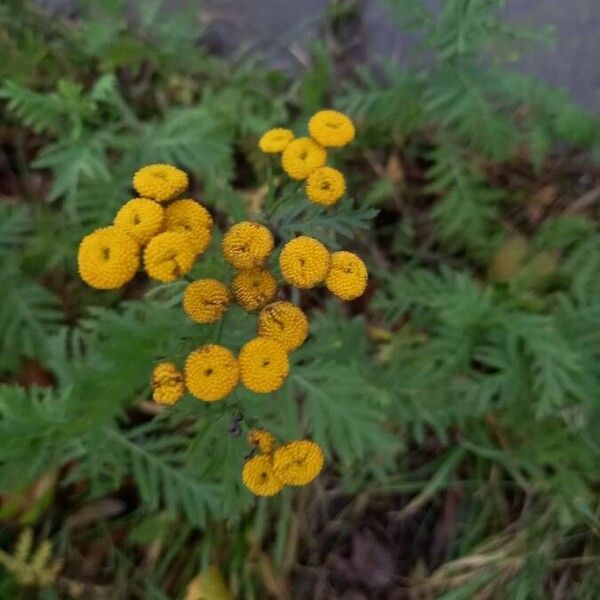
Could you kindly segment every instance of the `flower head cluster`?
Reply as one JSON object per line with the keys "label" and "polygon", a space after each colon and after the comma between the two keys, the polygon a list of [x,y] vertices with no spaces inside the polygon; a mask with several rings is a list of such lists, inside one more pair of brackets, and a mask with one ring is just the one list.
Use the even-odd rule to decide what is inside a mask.
{"label": "flower head cluster", "polygon": [[183,396],[185,390],[183,374],[179,370],[173,363],[167,362],[157,364],[153,371],[152,378],[153,400],[158,403],[171,405],[180,400]]}

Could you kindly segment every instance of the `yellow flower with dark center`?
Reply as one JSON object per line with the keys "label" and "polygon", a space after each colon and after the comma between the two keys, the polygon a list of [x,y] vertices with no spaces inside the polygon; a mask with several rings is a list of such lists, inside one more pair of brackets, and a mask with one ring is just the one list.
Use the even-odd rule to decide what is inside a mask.
{"label": "yellow flower with dark center", "polygon": [[259,393],[268,393],[279,389],[283,384],[289,372],[289,364],[287,352],[281,344],[273,339],[262,337],[256,337],[245,344],[242,348],[239,355],[240,374],[243,385],[250,390]]}
{"label": "yellow flower with dark center", "polygon": [[207,248],[211,240],[213,223],[211,215],[206,208],[199,203],[192,199],[183,199],[175,202],[168,206],[165,211],[165,230],[181,232],[188,234],[192,248],[198,255],[203,253]]}
{"label": "yellow flower with dark center", "polygon": [[171,165],[158,163],[146,166],[136,172],[133,179],[133,185],[137,192],[143,197],[150,198],[159,202],[164,202],[172,199],[184,192],[188,186],[188,177],[185,172]]}
{"label": "yellow flower with dark center", "polygon": [[286,281],[295,286],[302,289],[312,288],[325,280],[329,269],[330,259],[328,250],[319,240],[306,236],[300,236],[285,244],[280,254],[279,261],[281,272]]}
{"label": "yellow flower with dark center", "polygon": [[355,128],[350,118],[340,112],[332,110],[322,110],[313,115],[310,119],[308,125],[309,132],[312,138],[323,147],[341,147],[349,143],[354,139],[355,133]]}
{"label": "yellow flower with dark center", "polygon": [[144,251],[144,265],[149,276],[163,282],[171,282],[185,275],[192,269],[196,255],[190,243],[189,237],[186,233],[168,231],[161,233],[151,239]]}
{"label": "yellow flower with dark center", "polygon": [[313,481],[319,474],[322,470],[324,465],[324,455],[320,446],[312,441],[306,440],[298,440],[283,445],[276,450],[273,455],[273,470],[278,480],[282,481],[285,485],[298,486],[306,485]]}
{"label": "yellow flower with dark center", "polygon": [[186,386],[190,393],[200,400],[208,402],[221,400],[233,391],[239,381],[239,369],[238,362],[230,350],[220,345],[209,344],[200,347],[188,356],[185,366],[185,378]]}
{"label": "yellow flower with dark center", "polygon": [[258,332],[259,336],[274,339],[280,343],[288,352],[296,349],[302,345],[308,336],[309,325],[307,317],[301,309],[293,303],[286,301],[280,301],[269,304],[260,311],[258,323]]}
{"label": "yellow flower with dark center", "polygon": [[177,402],[183,397],[185,390],[183,373],[172,363],[167,362],[157,364],[154,369],[152,375],[153,400],[158,403],[171,405]]}
{"label": "yellow flower with dark center", "polygon": [[114,225],[123,230],[136,240],[139,244],[144,245],[153,237],[161,231],[163,225],[164,215],[164,210],[162,206],[154,201],[146,198],[135,198],[124,204],[118,212],[114,220]]}
{"label": "yellow flower with dark center", "polygon": [[331,167],[324,166],[317,169],[310,174],[306,182],[306,192],[308,199],[317,204],[328,206],[335,204],[339,199],[343,197],[346,188],[345,179],[341,172]]}
{"label": "yellow flower with dark center", "polygon": [[95,289],[115,289],[122,286],[134,277],[139,267],[140,259],[140,248],[135,239],[119,228],[114,226],[99,229],[84,237],[80,244],[77,257],[79,274],[86,283]]}
{"label": "yellow flower with dark center", "polygon": [[183,295],[183,308],[187,315],[194,321],[198,323],[211,323],[220,320],[228,308],[230,301],[230,294],[228,288],[222,283],[214,279],[202,279],[190,283],[186,288]]}
{"label": "yellow flower with dark center", "polygon": [[259,140],[258,145],[261,151],[265,153],[272,154],[281,153],[290,142],[294,139],[294,135],[291,130],[282,128],[275,128],[267,131]]}
{"label": "yellow flower with dark center", "polygon": [[247,311],[253,311],[261,309],[272,301],[275,297],[277,293],[277,282],[272,273],[264,269],[251,269],[238,272],[233,279],[231,284],[234,296],[239,305]]}
{"label": "yellow flower with dark center", "polygon": [[248,442],[252,445],[258,448],[261,453],[269,454],[272,453],[275,447],[275,438],[272,433],[265,429],[252,429],[248,434]]}
{"label": "yellow flower with dark center", "polygon": [[256,222],[245,221],[233,225],[225,234],[222,241],[222,249],[225,260],[238,269],[250,269],[263,266],[269,257],[274,247],[274,237],[268,228]]}
{"label": "yellow flower with dark center", "polygon": [[327,156],[326,150],[310,138],[306,137],[302,137],[291,141],[285,148],[282,155],[282,166],[287,175],[291,178],[297,180],[305,179],[316,169],[323,166],[326,162]]}
{"label": "yellow flower with dark center", "polygon": [[324,283],[330,292],[340,299],[348,301],[360,297],[364,292],[366,288],[368,280],[368,271],[363,261],[356,255],[350,252],[344,251],[339,251],[331,254],[331,266]]}
{"label": "yellow flower with dark center", "polygon": [[242,480],[245,486],[256,496],[272,496],[280,492],[284,485],[274,476],[272,462],[272,457],[266,454],[261,454],[248,459],[245,463],[242,472]]}

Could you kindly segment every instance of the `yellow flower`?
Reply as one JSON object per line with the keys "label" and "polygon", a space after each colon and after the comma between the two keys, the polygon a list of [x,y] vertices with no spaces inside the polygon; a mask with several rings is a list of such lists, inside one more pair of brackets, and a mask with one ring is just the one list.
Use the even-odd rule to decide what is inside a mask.
{"label": "yellow flower", "polygon": [[252,391],[259,393],[268,393],[279,389],[283,384],[289,372],[289,364],[287,352],[280,343],[272,339],[261,337],[256,337],[245,344],[240,351],[239,360],[241,380],[245,387]]}
{"label": "yellow flower", "polygon": [[161,233],[150,240],[144,251],[144,265],[149,276],[163,282],[171,282],[185,275],[192,269],[196,255],[190,244],[188,235],[180,232],[169,232]]}
{"label": "yellow flower", "polygon": [[312,441],[306,440],[298,440],[283,445],[276,450],[273,455],[273,470],[278,480],[281,480],[285,485],[300,486],[307,485],[317,477],[321,471],[324,465],[324,455],[320,446]]}
{"label": "yellow flower", "polygon": [[306,183],[306,193],[308,197],[312,202],[326,206],[334,205],[339,199],[343,197],[346,188],[345,179],[341,172],[333,168],[325,166],[317,169],[310,174]]}
{"label": "yellow flower", "polygon": [[165,213],[165,230],[182,232],[188,234],[192,248],[198,255],[203,253],[207,248],[211,240],[212,232],[212,218],[208,210],[199,203],[191,199],[183,199],[175,202],[166,208]]}
{"label": "yellow flower", "polygon": [[188,186],[188,177],[185,172],[171,165],[165,164],[152,164],[142,168],[135,173],[133,180],[133,185],[137,192],[143,197],[150,198],[159,202],[169,201],[184,192]]}
{"label": "yellow flower", "polygon": [[164,216],[164,210],[162,206],[151,200],[146,198],[135,198],[124,204],[118,212],[114,220],[114,225],[122,229],[137,241],[141,245],[148,243],[150,239],[160,232],[162,228]]}
{"label": "yellow flower", "polygon": [[295,139],[288,144],[284,150],[282,156],[282,166],[287,175],[291,178],[297,180],[305,179],[316,169],[323,166],[326,162],[327,156],[325,149],[308,137],[304,137]]}
{"label": "yellow flower", "polygon": [[277,283],[275,278],[272,273],[264,269],[248,269],[250,270],[239,271],[234,277],[231,285],[235,298],[239,305],[247,311],[259,310],[271,302],[275,297],[277,293]]}
{"label": "yellow flower", "polygon": [[252,445],[258,448],[261,453],[269,454],[272,453],[275,447],[275,438],[272,433],[264,429],[252,429],[248,434],[248,442]]}
{"label": "yellow flower", "polygon": [[157,364],[154,369],[152,375],[153,400],[158,403],[172,405],[181,399],[185,391],[184,380],[183,375],[173,363],[167,362]]}
{"label": "yellow flower", "polygon": [[185,366],[185,377],[186,385],[190,393],[200,400],[208,402],[220,400],[232,392],[239,380],[239,369],[238,362],[230,350],[220,345],[209,344],[200,347],[188,356]]}
{"label": "yellow flower", "polygon": [[282,128],[275,128],[267,131],[259,140],[258,145],[262,152],[272,154],[281,153],[290,142],[294,139],[294,135],[291,130]]}
{"label": "yellow flower", "polygon": [[238,269],[249,269],[259,267],[265,264],[273,249],[274,245],[273,235],[267,227],[258,223],[249,221],[245,221],[233,225],[225,234],[222,241],[222,249],[225,260]]}
{"label": "yellow flower", "polygon": [[325,147],[341,147],[349,143],[354,139],[355,133],[355,128],[351,120],[345,114],[332,110],[322,110],[313,115],[310,119],[308,125],[309,132],[312,138],[321,145]]}
{"label": "yellow flower", "polygon": [[280,343],[288,352],[296,349],[302,345],[308,336],[309,325],[307,317],[301,309],[293,303],[286,301],[279,301],[271,304],[262,309],[259,315],[258,326],[258,332],[259,336],[274,339]]}
{"label": "yellow flower", "polygon": [[111,226],[97,230],[83,238],[79,247],[77,260],[80,277],[90,286],[97,289],[112,289],[119,288],[134,277],[139,267],[140,259],[140,249],[138,243],[129,235],[115,226]]}
{"label": "yellow flower", "polygon": [[363,261],[356,255],[350,252],[344,251],[339,251],[331,254],[331,266],[328,274],[325,283],[330,292],[340,299],[349,301],[360,297],[364,292],[366,288],[368,279],[368,271]]}
{"label": "yellow flower", "polygon": [[311,288],[323,282],[328,273],[330,260],[328,250],[319,240],[305,236],[300,236],[285,244],[280,254],[279,261],[281,272],[286,281],[295,286],[302,289]]}
{"label": "yellow flower", "polygon": [[215,322],[221,319],[228,307],[230,300],[230,294],[228,288],[222,283],[214,279],[201,279],[191,283],[186,287],[183,297],[183,308],[189,318],[198,323],[210,323]]}
{"label": "yellow flower", "polygon": [[272,459],[270,455],[262,454],[251,458],[245,462],[242,472],[242,479],[245,486],[256,496],[272,496],[280,492],[284,485],[273,475]]}

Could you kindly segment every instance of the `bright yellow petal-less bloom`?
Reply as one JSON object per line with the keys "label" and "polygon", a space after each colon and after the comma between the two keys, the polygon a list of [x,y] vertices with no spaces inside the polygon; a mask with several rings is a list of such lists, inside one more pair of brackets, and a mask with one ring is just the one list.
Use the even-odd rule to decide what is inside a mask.
{"label": "bright yellow petal-less bloom", "polygon": [[312,138],[323,147],[341,147],[349,143],[354,139],[355,133],[355,128],[351,120],[345,114],[332,110],[322,110],[313,115],[310,119],[308,125],[309,132]]}
{"label": "bright yellow petal-less bloom", "polygon": [[183,397],[185,390],[183,373],[172,363],[168,362],[157,364],[154,369],[152,375],[153,400],[158,403],[171,405],[177,402]]}
{"label": "bright yellow petal-less bloom", "polygon": [[240,351],[239,360],[241,381],[246,388],[257,393],[268,393],[279,389],[283,384],[289,372],[289,364],[287,352],[280,343],[272,339],[261,337],[256,337],[245,344]]}
{"label": "bright yellow petal-less bloom", "polygon": [[308,199],[314,203],[326,206],[330,206],[336,203],[339,199],[343,197],[346,188],[345,179],[342,173],[338,170],[330,167],[325,166],[317,169],[310,174],[306,182],[306,192]]}
{"label": "bright yellow petal-less bloom", "polygon": [[363,261],[356,255],[350,252],[344,251],[340,251],[331,253],[331,266],[328,274],[325,280],[325,284],[329,291],[337,297],[343,300],[349,301],[360,297],[364,292],[366,288],[368,280],[368,271]]}
{"label": "bright yellow petal-less bloom", "polygon": [[233,225],[225,234],[222,241],[222,249],[225,260],[238,269],[250,269],[263,266],[269,257],[274,247],[274,237],[268,228],[256,222],[245,221]]}
{"label": "bright yellow petal-less bloom", "polygon": [[133,185],[140,196],[162,202],[170,200],[183,193],[188,188],[188,177],[185,172],[171,165],[158,163],[145,166],[136,172],[133,179]]}
{"label": "bright yellow petal-less bloom", "polygon": [[172,282],[188,273],[193,267],[196,255],[190,243],[188,235],[184,233],[170,231],[161,233],[151,239],[144,251],[144,266],[149,276],[163,282]]}
{"label": "bright yellow petal-less bloom", "polygon": [[297,180],[305,179],[316,169],[324,165],[327,158],[327,153],[325,149],[308,137],[302,137],[291,141],[285,148],[282,155],[282,166],[287,175],[291,178]]}
{"label": "bright yellow petal-less bloom", "polygon": [[239,381],[239,369],[238,362],[230,350],[220,345],[210,344],[200,347],[188,356],[185,366],[185,382],[190,393],[201,401],[211,402],[221,400],[233,391]]}
{"label": "bright yellow petal-less bloom", "polygon": [[285,485],[298,486],[307,485],[317,477],[323,468],[324,464],[324,455],[320,446],[312,441],[306,440],[298,440],[283,445],[276,450],[273,455],[273,469],[277,479],[282,481]]}
{"label": "bright yellow petal-less bloom", "polygon": [[229,306],[230,300],[230,294],[228,289],[224,284],[217,280],[213,279],[202,279],[190,283],[186,288],[183,295],[183,307],[186,314],[194,321],[198,323],[212,323],[221,319]]}
{"label": "bright yellow petal-less bloom", "polygon": [[124,204],[118,212],[114,220],[114,225],[122,229],[137,241],[139,244],[144,245],[149,242],[151,238],[158,234],[162,229],[164,217],[164,210],[162,206],[154,201],[146,198],[135,198]]}
{"label": "bright yellow petal-less bloom", "polygon": [[309,289],[324,281],[329,269],[330,260],[328,250],[319,240],[306,236],[300,236],[285,244],[280,254],[279,261],[281,272],[286,281],[295,286],[302,289]]}
{"label": "bright yellow petal-less bloom", "polygon": [[259,336],[274,339],[280,343],[288,352],[299,348],[307,338],[309,329],[309,323],[307,318],[303,311],[293,303],[286,301],[279,301],[270,304],[260,311],[258,323],[258,332]]}
{"label": "bright yellow petal-less bloom", "polygon": [[290,142],[294,139],[294,135],[291,130],[282,128],[275,128],[269,130],[263,134],[258,143],[260,150],[265,153],[272,154],[281,153]]}
{"label": "bright yellow petal-less bloom", "polygon": [[183,199],[175,202],[168,206],[165,211],[165,230],[181,232],[188,234],[192,248],[199,255],[205,252],[211,240],[212,234],[212,217],[206,208],[199,203],[192,199]]}
{"label": "bright yellow petal-less bloom", "polygon": [[245,486],[256,496],[272,496],[280,492],[284,485],[275,477],[273,472],[272,457],[266,454],[262,454],[248,459],[245,463],[242,472],[242,480]]}
{"label": "bright yellow petal-less bloom", "polygon": [[97,289],[115,289],[121,287],[135,276],[140,264],[140,248],[135,239],[116,226],[112,226],[96,230],[83,238],[79,247],[77,260],[80,277],[90,286]]}
{"label": "bright yellow petal-less bloom", "polygon": [[252,445],[258,448],[261,453],[269,454],[272,453],[275,447],[275,438],[272,433],[265,429],[260,428],[258,429],[252,429],[248,434],[248,442]]}
{"label": "bright yellow petal-less bloom", "polygon": [[271,302],[275,297],[277,293],[277,282],[272,273],[264,269],[251,269],[238,272],[233,279],[231,284],[234,296],[239,305],[247,311],[251,312],[262,308]]}

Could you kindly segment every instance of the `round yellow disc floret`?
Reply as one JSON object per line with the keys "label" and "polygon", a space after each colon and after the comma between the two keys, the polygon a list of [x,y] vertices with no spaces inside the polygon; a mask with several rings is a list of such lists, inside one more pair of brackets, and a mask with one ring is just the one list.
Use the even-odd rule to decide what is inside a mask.
{"label": "round yellow disc floret", "polygon": [[248,442],[252,445],[258,448],[259,452],[267,454],[272,453],[275,447],[275,438],[272,433],[265,429],[252,429],[248,434]]}
{"label": "round yellow disc floret", "polygon": [[264,269],[248,269],[250,270],[239,271],[234,277],[231,285],[235,298],[239,305],[247,311],[253,311],[261,309],[272,301],[275,297],[277,293],[277,282],[272,273]]}
{"label": "round yellow disc floret", "polygon": [[280,254],[279,262],[282,275],[292,285],[302,289],[311,288],[323,282],[328,273],[330,260],[328,250],[321,242],[313,238],[305,236],[300,236],[285,244]]}
{"label": "round yellow disc floret", "polygon": [[245,221],[233,225],[225,234],[222,241],[222,249],[225,260],[238,269],[248,269],[260,267],[267,261],[274,247],[274,237],[268,228],[256,222]]}
{"label": "round yellow disc floret", "polygon": [[306,183],[306,193],[309,200],[317,204],[328,206],[335,204],[339,199],[343,197],[346,188],[345,179],[341,172],[331,167],[324,166],[317,169],[310,174]]}
{"label": "round yellow disc floret", "polygon": [[248,459],[245,463],[242,472],[242,479],[245,486],[256,496],[273,496],[282,490],[283,484],[275,477],[273,472],[272,457],[266,454],[262,454]]}
{"label": "round yellow disc floret", "polygon": [[310,119],[308,125],[309,132],[312,138],[323,147],[341,147],[349,143],[354,139],[355,133],[355,128],[349,117],[337,111],[331,110],[322,110],[313,115]]}
{"label": "round yellow disc floret", "polygon": [[165,164],[152,164],[142,168],[136,172],[133,178],[133,186],[140,195],[146,198],[150,198],[159,202],[168,201],[183,193],[188,188],[188,177],[185,172],[171,165]]}
{"label": "round yellow disc floret", "polygon": [[238,362],[230,350],[220,345],[209,344],[200,347],[188,356],[185,366],[185,382],[190,393],[200,400],[208,402],[220,400],[232,392],[239,380],[239,371]]}
{"label": "round yellow disc floret", "polygon": [[179,232],[163,232],[151,239],[144,251],[144,266],[149,276],[163,282],[171,282],[185,275],[192,269],[196,256],[187,234]]}
{"label": "round yellow disc floret", "polygon": [[288,352],[296,349],[302,345],[308,336],[309,325],[307,317],[301,309],[293,303],[286,301],[279,301],[270,304],[260,311],[258,323],[258,335],[264,337],[274,339],[280,343]]}
{"label": "round yellow disc floret", "polygon": [[289,364],[287,352],[281,344],[273,339],[262,337],[256,337],[245,344],[240,351],[239,358],[241,380],[245,387],[252,391],[259,393],[268,393],[279,389],[283,384],[289,372]]}
{"label": "round yellow disc floret", "polygon": [[269,130],[263,134],[258,143],[259,148],[262,152],[272,154],[281,153],[290,142],[294,139],[294,135],[291,130],[282,128],[275,128]]}
{"label": "round yellow disc floret", "polygon": [[183,373],[172,363],[166,362],[156,365],[153,371],[151,383],[153,390],[153,400],[158,403],[171,405],[182,399],[185,390]]}
{"label": "round yellow disc floret", "polygon": [[199,203],[192,199],[183,199],[175,202],[168,206],[165,211],[165,230],[181,232],[188,234],[192,248],[198,255],[203,253],[207,248],[211,240],[213,223],[211,215],[206,208]]}
{"label": "round yellow disc floret", "polygon": [[331,266],[328,274],[325,280],[325,283],[330,292],[340,299],[349,301],[360,297],[364,292],[366,288],[368,279],[368,271],[363,261],[356,255],[350,252],[344,251],[339,251],[331,254]]}
{"label": "round yellow disc floret", "polygon": [[163,207],[152,200],[145,198],[136,198],[127,202],[118,212],[114,220],[114,225],[122,229],[137,241],[139,244],[144,245],[153,237],[161,231],[163,225],[164,215],[164,211]]}
{"label": "round yellow disc floret", "polygon": [[316,169],[324,165],[327,158],[327,154],[324,148],[308,137],[302,137],[291,141],[285,148],[282,155],[282,166],[287,175],[291,178],[297,180],[305,179]]}
{"label": "round yellow disc floret", "polygon": [[79,247],[77,260],[80,277],[90,286],[97,289],[115,289],[122,286],[134,277],[139,267],[140,259],[140,249],[138,243],[133,238],[118,227],[112,226],[97,230],[83,238]]}
{"label": "round yellow disc floret", "polygon": [[277,479],[282,481],[285,485],[300,486],[306,485],[315,479],[321,471],[324,465],[324,455],[320,446],[312,441],[306,440],[298,440],[283,445],[274,452],[273,459],[273,469]]}
{"label": "round yellow disc floret", "polygon": [[214,279],[202,279],[191,283],[186,287],[183,297],[183,308],[187,315],[194,321],[198,323],[211,323],[220,320],[228,308],[230,301],[230,294],[228,288],[222,283]]}

